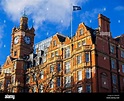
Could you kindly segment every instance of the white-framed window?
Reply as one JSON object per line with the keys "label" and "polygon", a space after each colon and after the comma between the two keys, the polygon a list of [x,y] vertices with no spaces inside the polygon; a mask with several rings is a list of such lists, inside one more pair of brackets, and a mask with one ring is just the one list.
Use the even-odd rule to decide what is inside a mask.
{"label": "white-framed window", "polygon": [[54,57],[54,53],[51,53],[51,57]]}
{"label": "white-framed window", "polygon": [[124,58],[124,51],[122,49],[121,52],[121,57]]}
{"label": "white-framed window", "polygon": [[117,84],[117,75],[113,74],[112,75],[112,82],[113,84]]}
{"label": "white-framed window", "polygon": [[66,61],[68,62],[65,62],[65,73],[69,73],[70,71],[70,61]]}
{"label": "white-framed window", "polygon": [[56,44],[56,40],[53,41],[53,46],[54,46],[58,45]]}
{"label": "white-framed window", "polygon": [[82,70],[78,71],[77,73],[78,77],[77,75],[78,82],[80,80],[82,80]]}
{"label": "white-framed window", "polygon": [[40,71],[40,79],[43,79],[44,77],[44,71],[42,71],[44,70]]}
{"label": "white-framed window", "polygon": [[82,93],[83,92],[83,88],[84,87],[81,86],[77,87],[77,91],[78,93]]}
{"label": "white-framed window", "polygon": [[71,57],[70,56],[70,47],[69,46],[65,48],[65,58]]}
{"label": "white-framed window", "polygon": [[124,73],[124,64],[122,64],[122,73]]}
{"label": "white-framed window", "polygon": [[91,68],[86,68],[86,78],[89,79],[91,78]]}
{"label": "white-framed window", "polygon": [[91,85],[89,84],[87,85],[86,86],[86,92],[89,93],[91,92]]}
{"label": "white-framed window", "polygon": [[89,53],[85,53],[85,61],[88,62],[90,61],[90,54]]}
{"label": "white-framed window", "polygon": [[82,40],[82,45],[86,45],[86,41],[84,40]]}
{"label": "white-framed window", "polygon": [[66,76],[64,79],[64,87],[70,87],[71,85],[71,76]]}
{"label": "white-framed window", "polygon": [[112,69],[116,69],[116,63],[115,59],[111,59],[111,65]]}
{"label": "white-framed window", "polygon": [[55,51],[55,56],[58,56],[58,51]]}
{"label": "white-framed window", "polygon": [[78,48],[81,47],[81,42],[78,42],[77,45]]}
{"label": "white-framed window", "polygon": [[50,65],[50,73],[53,73],[54,71],[54,65]]}
{"label": "white-framed window", "polygon": [[84,32],[83,29],[80,29],[79,31],[80,35],[83,35]]}
{"label": "white-framed window", "polygon": [[112,45],[110,45],[110,52],[113,53],[115,52],[114,46]]}
{"label": "white-framed window", "polygon": [[77,58],[77,64],[80,64],[81,62],[81,55],[78,55]]}

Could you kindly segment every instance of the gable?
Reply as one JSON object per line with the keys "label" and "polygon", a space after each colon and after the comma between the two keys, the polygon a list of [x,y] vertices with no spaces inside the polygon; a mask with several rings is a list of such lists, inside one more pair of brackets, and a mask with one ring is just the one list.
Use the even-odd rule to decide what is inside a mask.
{"label": "gable", "polygon": [[13,59],[9,56],[7,56],[7,58],[4,64],[4,66],[11,64]]}

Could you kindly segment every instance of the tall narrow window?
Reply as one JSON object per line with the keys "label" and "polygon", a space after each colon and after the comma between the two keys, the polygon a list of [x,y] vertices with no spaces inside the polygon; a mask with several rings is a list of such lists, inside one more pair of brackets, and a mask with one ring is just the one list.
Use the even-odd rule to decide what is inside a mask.
{"label": "tall narrow window", "polygon": [[80,29],[79,31],[80,35],[83,35],[84,31],[83,33],[83,29]]}
{"label": "tall narrow window", "polygon": [[51,57],[54,57],[54,53],[51,53]]}
{"label": "tall narrow window", "polygon": [[70,47],[66,47],[68,48],[65,48],[65,58],[71,57],[70,56]]}
{"label": "tall narrow window", "polygon": [[122,66],[122,73],[124,73],[124,63]]}
{"label": "tall narrow window", "polygon": [[124,51],[121,50],[121,57],[124,58]]}
{"label": "tall narrow window", "polygon": [[91,85],[86,85],[86,92],[89,93],[91,92]]}
{"label": "tall narrow window", "polygon": [[43,79],[44,77],[44,71],[42,71],[44,70],[40,71],[40,79]]}
{"label": "tall narrow window", "polygon": [[81,42],[78,42],[77,45],[78,48],[81,47]]}
{"label": "tall narrow window", "polygon": [[91,69],[90,68],[86,68],[86,78],[89,79],[91,78]]}
{"label": "tall narrow window", "polygon": [[116,69],[116,63],[115,59],[111,59],[111,65],[112,69]]}
{"label": "tall narrow window", "polygon": [[59,77],[57,77],[57,86],[60,87],[61,85],[61,78]]}
{"label": "tall narrow window", "polygon": [[58,56],[58,51],[55,51],[55,56]]}
{"label": "tall narrow window", "polygon": [[36,91],[36,86],[34,86],[33,89],[33,93],[37,92]]}
{"label": "tall narrow window", "polygon": [[110,45],[110,52],[113,53],[114,53],[115,49],[114,51],[114,46],[112,45]]}
{"label": "tall narrow window", "polygon": [[81,62],[81,55],[78,55],[77,58],[77,64],[80,64]]}
{"label": "tall narrow window", "polygon": [[112,83],[116,85],[117,83],[117,76],[114,74],[112,74]]}
{"label": "tall narrow window", "polygon": [[83,88],[84,87],[81,86],[77,87],[77,91],[78,93],[82,93],[83,92]]}
{"label": "tall narrow window", "polygon": [[53,46],[54,46],[58,45],[56,44],[56,40],[53,41]]}
{"label": "tall narrow window", "polygon": [[106,73],[101,73],[101,79],[102,87],[107,88],[108,88],[108,77]]}
{"label": "tall narrow window", "polygon": [[82,45],[86,45],[86,41],[84,39],[82,42]]}
{"label": "tall narrow window", "polygon": [[70,71],[70,61],[66,62],[65,63],[65,73],[69,73]]}
{"label": "tall narrow window", "polygon": [[54,82],[52,81],[54,80],[50,81],[50,88],[53,88],[54,86]]}
{"label": "tall narrow window", "polygon": [[15,83],[15,78],[14,74],[11,78],[11,82],[12,84]]}
{"label": "tall narrow window", "polygon": [[88,62],[90,61],[90,57],[89,53],[85,53],[85,61]]}
{"label": "tall narrow window", "polygon": [[60,72],[61,70],[61,64],[59,62],[57,66],[57,71]]}
{"label": "tall narrow window", "polygon": [[82,80],[82,71],[81,70],[77,72],[78,76],[77,78],[79,80],[77,81]]}
{"label": "tall narrow window", "polygon": [[50,73],[53,73],[54,71],[54,65],[51,65],[50,68]]}
{"label": "tall narrow window", "polygon": [[70,87],[71,85],[71,76],[66,76],[64,79],[64,87]]}

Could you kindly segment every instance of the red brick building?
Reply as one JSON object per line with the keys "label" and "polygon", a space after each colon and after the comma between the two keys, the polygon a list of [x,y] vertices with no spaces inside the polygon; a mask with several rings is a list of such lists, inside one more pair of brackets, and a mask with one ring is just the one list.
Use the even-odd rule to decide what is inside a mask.
{"label": "red brick building", "polygon": [[[93,29],[87,26],[83,23],[80,23],[74,36],[70,38],[59,33],[56,33],[55,35],[40,42],[35,45],[35,48],[33,47],[34,43],[34,28],[28,29],[28,18],[24,16],[20,21],[20,28],[13,28],[12,32],[11,53],[7,58],[5,63],[2,67],[0,78],[0,88],[1,92],[29,92],[33,93],[36,92],[40,93],[51,92],[55,93],[59,92],[64,93],[70,93],[74,92],[85,93],[116,92],[124,92],[124,36],[123,34],[117,37],[113,38],[110,28],[110,19],[100,13],[98,16],[98,29]],[[17,39],[15,38],[17,35]]]}

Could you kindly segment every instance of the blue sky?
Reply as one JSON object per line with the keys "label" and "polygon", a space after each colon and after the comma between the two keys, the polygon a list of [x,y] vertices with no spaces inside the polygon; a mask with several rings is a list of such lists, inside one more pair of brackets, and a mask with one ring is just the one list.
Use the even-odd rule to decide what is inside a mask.
{"label": "blue sky", "polygon": [[29,28],[33,25],[36,30],[35,33],[36,34],[35,39],[35,43],[36,43],[44,39],[53,35],[57,32],[59,32],[67,36],[70,36],[71,30],[70,24],[72,5],[77,5],[81,7],[82,9],[77,11],[73,11],[73,15],[72,26],[73,30],[72,31],[73,35],[76,31],[78,26],[78,24],[83,22],[88,26],[92,28],[97,28],[98,26],[98,22],[97,18],[99,13],[100,13],[110,18],[111,24],[110,26],[113,37],[119,36],[119,35],[124,33],[124,1],[122,0],[0,0],[0,64],[2,65],[5,61],[7,56],[10,55],[11,39],[11,35],[12,29],[15,25],[17,27],[19,26],[20,18],[23,14],[24,10],[25,11],[27,16],[28,16]]}

